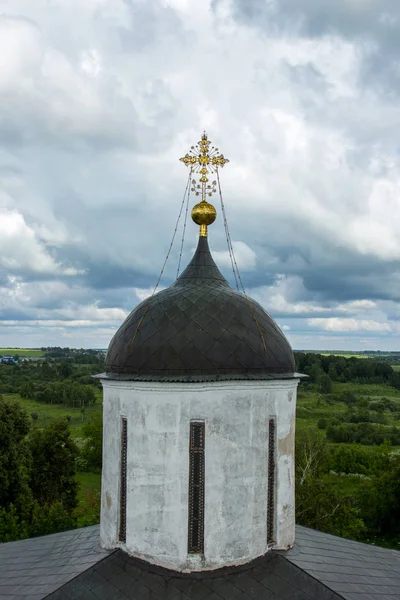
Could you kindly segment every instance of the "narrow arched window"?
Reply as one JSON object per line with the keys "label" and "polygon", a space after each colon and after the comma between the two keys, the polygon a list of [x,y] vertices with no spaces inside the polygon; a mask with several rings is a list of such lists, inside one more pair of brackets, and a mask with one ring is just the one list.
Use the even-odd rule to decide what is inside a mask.
{"label": "narrow arched window", "polygon": [[204,553],[204,461],[205,439],[205,429],[204,422],[190,422],[190,429],[189,458],[189,482],[188,549],[188,553]]}
{"label": "narrow arched window", "polygon": [[121,443],[120,466],[120,494],[119,529],[119,541],[126,542],[126,507],[127,485],[127,419],[122,416],[121,423]]}
{"label": "narrow arched window", "polygon": [[268,425],[268,480],[267,503],[267,544],[272,545],[275,541],[275,506],[276,484],[276,434],[275,419],[271,418]]}

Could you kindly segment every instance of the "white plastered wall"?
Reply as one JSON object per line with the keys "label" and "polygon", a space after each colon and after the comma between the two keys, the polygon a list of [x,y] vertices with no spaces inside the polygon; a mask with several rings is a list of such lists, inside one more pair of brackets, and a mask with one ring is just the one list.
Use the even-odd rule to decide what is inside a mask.
{"label": "white plastered wall", "polygon": [[[245,563],[267,552],[268,423],[270,418],[276,419],[276,471],[275,548],[285,549],[293,545],[295,526],[294,499],[294,444],[297,379],[255,382],[237,381],[210,383],[146,383],[102,380],[104,391],[104,420],[101,525],[101,542],[104,548],[122,547],[130,554],[168,568],[184,571],[213,569],[228,565]],[[191,420],[205,421],[205,508],[204,555],[192,555],[187,552],[188,518],[189,430]],[[122,416],[128,422],[126,545],[118,541],[119,515],[119,489]]]}

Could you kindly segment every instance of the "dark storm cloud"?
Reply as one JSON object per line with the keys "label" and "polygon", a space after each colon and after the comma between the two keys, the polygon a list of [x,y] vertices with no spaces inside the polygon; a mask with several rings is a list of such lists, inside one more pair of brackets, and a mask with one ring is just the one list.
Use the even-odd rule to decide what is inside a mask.
{"label": "dark storm cloud", "polygon": [[236,17],[252,24],[256,22],[261,26],[265,26],[272,29],[277,24],[294,32],[315,37],[335,33],[345,37],[354,38],[366,38],[370,36],[374,40],[390,45],[399,46],[400,42],[397,34],[400,30],[399,18],[400,14],[400,8],[397,0],[362,0],[358,1],[346,0],[340,0],[330,3],[317,0],[276,0],[261,2],[257,0],[233,0]]}
{"label": "dark storm cloud", "polygon": [[276,0],[265,2],[257,0],[234,0],[233,4],[237,21],[259,28],[266,33],[275,35],[279,32],[289,35],[296,35],[313,38],[335,35],[360,44],[360,50],[365,52],[366,56],[360,77],[363,84],[370,87],[384,86],[388,93],[400,93],[400,75],[397,64],[400,47],[400,6],[397,0],[364,0],[360,1],[340,0],[333,2],[326,2],[319,0]]}

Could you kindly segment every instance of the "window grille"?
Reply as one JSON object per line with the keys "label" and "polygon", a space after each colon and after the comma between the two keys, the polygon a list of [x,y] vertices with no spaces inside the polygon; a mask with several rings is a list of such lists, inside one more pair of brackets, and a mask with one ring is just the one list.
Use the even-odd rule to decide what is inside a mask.
{"label": "window grille", "polygon": [[204,553],[204,467],[205,425],[201,422],[191,422],[190,427],[189,464],[189,511],[188,534],[188,553]]}
{"label": "window grille", "polygon": [[126,542],[126,507],[127,485],[127,419],[122,416],[121,427],[121,446],[120,469],[120,508],[119,531],[119,541]]}
{"label": "window grille", "polygon": [[276,476],[276,453],[275,430],[275,419],[269,419],[268,436],[268,487],[267,510],[267,544],[270,545],[274,543],[275,539],[275,498]]}

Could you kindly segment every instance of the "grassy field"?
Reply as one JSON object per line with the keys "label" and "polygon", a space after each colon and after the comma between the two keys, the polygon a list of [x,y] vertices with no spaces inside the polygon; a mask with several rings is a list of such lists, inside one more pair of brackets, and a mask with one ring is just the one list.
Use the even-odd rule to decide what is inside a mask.
{"label": "grassy field", "polygon": [[78,497],[80,503],[85,499],[87,495],[91,493],[95,493],[100,491],[101,483],[101,473],[95,473],[81,472],[76,474],[76,479],[80,485],[80,489]]}
{"label": "grassy field", "polygon": [[102,391],[95,389],[97,400],[96,404],[88,407],[86,407],[83,419],[79,408],[66,407],[62,405],[53,405],[41,403],[34,400],[24,399],[17,394],[2,394],[5,399],[19,402],[27,411],[30,416],[32,412],[37,412],[39,416],[34,425],[36,427],[42,427],[48,423],[53,419],[67,416],[71,416],[70,424],[72,436],[75,440],[82,437],[82,428],[85,422],[89,420],[91,415],[102,410]]}
{"label": "grassy field", "polygon": [[369,358],[373,357],[371,356],[364,354],[349,353],[341,352],[318,352],[323,356],[340,356],[344,358],[357,358],[362,359]]}
{"label": "grassy field", "polygon": [[18,348],[0,348],[0,356],[5,356],[9,355],[13,356],[17,355],[23,358],[35,358],[42,357],[46,354],[42,350],[38,349]]}
{"label": "grassy field", "polygon": [[[343,402],[329,402],[327,398],[315,390],[310,390],[300,386],[298,391],[296,427],[298,431],[311,429],[310,427],[316,429],[319,418],[331,419],[348,411],[348,406]],[[369,401],[379,400],[384,397],[389,398],[397,402],[400,410],[400,392],[394,388],[385,385],[344,383],[334,382],[333,387],[332,394],[340,394],[344,392],[352,392],[358,397],[367,397]],[[391,417],[391,414],[386,412],[386,415],[389,420],[390,424],[400,424]]]}

